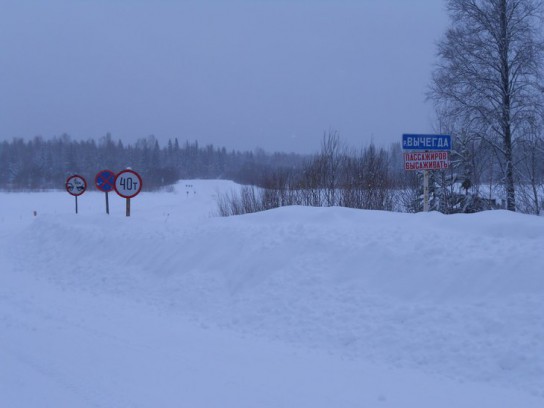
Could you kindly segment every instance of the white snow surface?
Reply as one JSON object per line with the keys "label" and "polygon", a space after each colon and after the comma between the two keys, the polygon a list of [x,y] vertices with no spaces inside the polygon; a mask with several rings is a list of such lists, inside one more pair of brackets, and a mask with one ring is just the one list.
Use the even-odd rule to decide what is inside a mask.
{"label": "white snow surface", "polygon": [[544,218],[501,211],[447,216],[436,213],[406,214],[336,208],[287,207],[256,214],[224,218],[214,216],[216,194],[239,188],[232,182],[191,180],[178,183],[172,192],[142,193],[131,201],[132,217],[124,217],[124,200],[110,193],[111,215],[105,215],[104,193],[88,192],[79,197],[79,215],[74,214],[74,198],[62,192],[0,194],[0,407],[186,407],[437,408],[484,407],[525,408],[544,407]]}

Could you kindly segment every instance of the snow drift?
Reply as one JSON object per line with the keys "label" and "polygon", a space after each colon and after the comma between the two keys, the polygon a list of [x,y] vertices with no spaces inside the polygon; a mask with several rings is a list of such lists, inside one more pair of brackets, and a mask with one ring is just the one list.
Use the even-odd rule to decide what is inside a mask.
{"label": "snow drift", "polygon": [[[87,193],[80,198],[80,215],[72,214],[70,197],[63,193],[0,194],[2,204],[0,318],[0,384],[9,384],[10,406],[36,406],[29,402],[17,402],[22,390],[35,387],[50,390],[35,372],[56,385],[44,400],[70,397],[71,406],[266,406],[309,407],[396,406],[401,407],[538,406],[544,403],[542,387],[544,376],[544,218],[499,211],[468,215],[405,214],[335,208],[290,207],[225,219],[213,216],[216,193],[237,187],[232,183],[208,181],[180,182],[173,192],[141,194],[133,200],[131,218],[124,217],[122,199],[113,200],[111,217],[104,214],[102,193]],[[177,380],[191,391],[174,392]],[[266,380],[262,378],[263,369],[277,371]],[[98,342],[84,340],[90,330]],[[367,392],[375,386],[378,380],[380,392]],[[94,357],[84,357],[86,347]]]}

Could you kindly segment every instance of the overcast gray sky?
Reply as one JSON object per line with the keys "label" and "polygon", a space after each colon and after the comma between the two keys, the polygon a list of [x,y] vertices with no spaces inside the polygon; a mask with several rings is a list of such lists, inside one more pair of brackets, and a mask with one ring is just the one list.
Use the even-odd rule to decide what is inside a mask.
{"label": "overcast gray sky", "polygon": [[161,142],[174,138],[237,149],[263,148],[269,151],[317,152],[324,131],[335,128],[350,146],[360,147],[373,141],[384,145],[400,140],[402,132],[429,132],[433,130],[432,107],[424,100],[436,52],[436,43],[448,24],[443,0],[204,0],[197,1],[105,0],[0,0],[0,140],[41,135],[46,138],[66,133],[77,139],[98,138],[110,132],[114,138],[130,142],[153,133]]}

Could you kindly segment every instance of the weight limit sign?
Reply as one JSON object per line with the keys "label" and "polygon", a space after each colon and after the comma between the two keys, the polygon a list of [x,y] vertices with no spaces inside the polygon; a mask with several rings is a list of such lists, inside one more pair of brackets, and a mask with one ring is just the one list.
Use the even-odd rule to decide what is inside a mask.
{"label": "weight limit sign", "polygon": [[129,169],[119,172],[115,179],[114,187],[117,194],[122,197],[126,199],[126,216],[130,216],[130,199],[138,195],[142,188],[142,179],[140,175],[134,171]]}

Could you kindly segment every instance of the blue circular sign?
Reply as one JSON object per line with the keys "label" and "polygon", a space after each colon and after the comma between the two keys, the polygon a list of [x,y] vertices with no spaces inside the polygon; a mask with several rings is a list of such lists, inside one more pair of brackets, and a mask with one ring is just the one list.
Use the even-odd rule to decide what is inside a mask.
{"label": "blue circular sign", "polygon": [[115,177],[116,177],[115,173],[109,170],[101,170],[95,177],[95,184],[97,188],[101,191],[105,192],[109,192],[114,190],[115,182]]}

